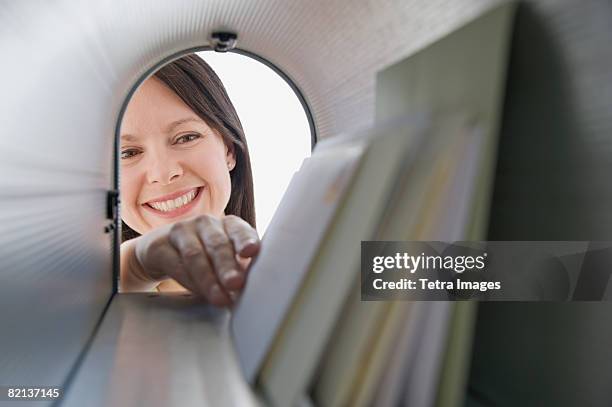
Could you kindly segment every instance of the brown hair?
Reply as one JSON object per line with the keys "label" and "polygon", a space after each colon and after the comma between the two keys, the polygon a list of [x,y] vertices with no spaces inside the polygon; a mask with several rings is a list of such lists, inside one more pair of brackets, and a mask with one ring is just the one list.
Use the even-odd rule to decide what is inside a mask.
{"label": "brown hair", "polygon": [[[256,227],[254,203],[254,192],[251,166],[247,143],[241,123],[222,83],[211,67],[198,56],[194,54],[190,54],[168,64],[159,69],[154,75],[178,95],[183,101],[189,107],[214,130],[219,133],[228,147],[234,152],[236,163],[234,169],[230,172],[231,184],[231,195],[225,210],[226,215],[232,214],[240,217],[246,221],[254,228]],[[130,228],[122,220],[122,242],[140,235]]]}

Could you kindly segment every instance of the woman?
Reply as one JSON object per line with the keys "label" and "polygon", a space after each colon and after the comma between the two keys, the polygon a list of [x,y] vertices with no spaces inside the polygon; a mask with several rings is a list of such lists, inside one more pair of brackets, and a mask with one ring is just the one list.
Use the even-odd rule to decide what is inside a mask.
{"label": "woman", "polygon": [[187,289],[218,306],[230,306],[245,284],[247,263],[259,252],[260,242],[256,231],[252,175],[247,145],[238,116],[220,80],[208,65],[196,55],[189,55],[166,65],[137,89],[126,110],[121,127],[121,214],[123,225],[121,251],[121,292]]}

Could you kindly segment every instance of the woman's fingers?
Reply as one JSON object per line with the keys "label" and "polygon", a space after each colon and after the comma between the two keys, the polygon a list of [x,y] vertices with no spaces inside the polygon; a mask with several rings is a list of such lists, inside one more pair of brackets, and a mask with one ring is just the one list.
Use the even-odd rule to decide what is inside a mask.
{"label": "woman's fingers", "polygon": [[169,233],[169,239],[171,243],[177,250],[179,254],[182,267],[176,269],[178,278],[178,274],[190,283],[189,289],[193,292],[205,298],[214,305],[221,306],[229,305],[232,302],[228,294],[223,290],[200,239],[193,222],[178,222],[173,225]]}
{"label": "woman's fingers", "polygon": [[232,242],[236,252],[242,257],[254,257],[259,252],[260,246],[260,240],[255,229],[250,226],[246,221],[241,218],[234,215],[228,215],[223,218],[223,226],[228,236]]}
{"label": "woman's fingers", "polygon": [[199,217],[196,223],[196,227],[200,238],[212,263],[213,268],[224,289],[228,291],[235,291],[240,289],[244,283],[239,271],[240,267],[235,258],[235,254],[233,246],[224,229],[221,221],[213,217],[207,216]]}
{"label": "woman's fingers", "polygon": [[204,215],[160,228],[144,236],[137,251],[139,260],[152,278],[159,279],[170,277],[194,293],[205,298],[213,305],[222,306],[231,305],[246,282],[245,263],[260,251],[260,242],[256,231],[246,222],[240,218],[232,215],[219,219],[208,215]]}
{"label": "woman's fingers", "polygon": [[250,262],[249,258],[254,256],[259,252],[260,246],[259,238],[256,231],[245,220],[233,215],[227,215],[222,220],[223,226],[227,235],[233,244],[234,252],[238,254],[235,258],[239,266],[239,272],[233,273],[230,281],[228,277],[228,284],[238,289],[242,289],[246,282],[246,276],[247,266]]}
{"label": "woman's fingers", "polygon": [[169,244],[168,239],[166,234],[159,234],[149,237],[148,241],[139,249],[145,253],[140,255],[145,258],[142,263],[144,269],[148,271],[148,274],[156,279],[162,279],[168,277],[175,279],[179,284],[192,291],[196,288],[193,283],[188,274],[183,271],[183,267],[181,263],[181,257],[179,253],[173,245]]}
{"label": "woman's fingers", "polygon": [[211,281],[205,277],[212,274],[211,268],[201,243],[196,235],[193,231],[194,227],[181,221],[172,225],[168,233],[168,240],[178,253],[179,257],[178,261],[172,270],[168,270],[170,276],[177,280],[182,279],[188,283],[187,288],[194,293],[208,299],[210,287],[214,282],[214,277]]}

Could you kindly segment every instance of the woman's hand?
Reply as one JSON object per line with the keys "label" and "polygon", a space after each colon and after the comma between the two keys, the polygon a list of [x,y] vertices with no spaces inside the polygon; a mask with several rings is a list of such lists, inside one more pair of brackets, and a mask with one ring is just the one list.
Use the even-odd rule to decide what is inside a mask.
{"label": "woman's hand", "polygon": [[158,228],[138,238],[134,248],[135,256],[144,276],[154,281],[161,281],[169,277],[175,280],[193,293],[206,299],[212,304],[218,306],[227,306],[232,304],[244,286],[246,279],[246,267],[250,258],[256,256],[260,248],[260,241],[256,231],[244,220],[231,214],[220,219],[207,215],[203,215]]}

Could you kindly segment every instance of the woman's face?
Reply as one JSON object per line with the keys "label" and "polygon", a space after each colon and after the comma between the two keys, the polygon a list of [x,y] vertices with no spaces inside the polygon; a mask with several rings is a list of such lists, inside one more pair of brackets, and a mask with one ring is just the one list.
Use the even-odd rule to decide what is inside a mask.
{"label": "woman's face", "polygon": [[196,215],[207,214],[219,217],[223,215],[231,194],[231,181],[229,172],[235,165],[234,153],[228,149],[220,135],[214,131],[171,90],[161,81],[153,77],[144,82],[133,95],[124,116],[121,129],[121,175],[120,184],[122,220],[135,231],[142,234],[157,227]]}

